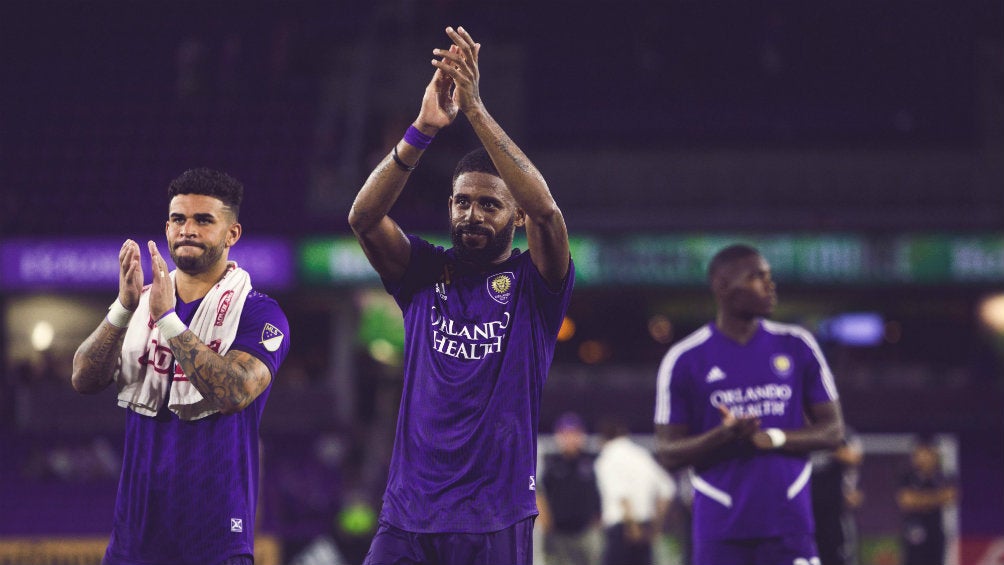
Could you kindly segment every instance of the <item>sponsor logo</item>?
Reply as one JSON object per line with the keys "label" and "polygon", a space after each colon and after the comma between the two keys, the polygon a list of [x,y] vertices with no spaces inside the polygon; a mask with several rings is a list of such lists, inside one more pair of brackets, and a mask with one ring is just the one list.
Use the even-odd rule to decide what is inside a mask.
{"label": "sponsor logo", "polygon": [[228,290],[222,295],[218,304],[217,313],[214,325],[218,327],[223,325],[223,322],[228,311],[234,294],[234,290]]}
{"label": "sponsor logo", "polygon": [[274,352],[278,350],[284,338],[284,334],[276,327],[270,323],[266,323],[262,331],[260,343],[264,346],[267,351]]}
{"label": "sponsor logo", "polygon": [[712,407],[726,406],[736,417],[745,416],[763,417],[768,416],[784,416],[793,394],[792,387],[786,384],[766,384],[741,388],[715,390],[711,392],[709,400]]}
{"label": "sponsor logo", "polygon": [[447,317],[434,306],[431,311],[430,325],[432,326],[432,344],[433,350],[439,353],[460,359],[471,360],[478,360],[483,359],[490,355],[501,352],[510,322],[511,316],[509,312],[503,312],[503,318],[495,321],[472,324],[460,324]]}
{"label": "sponsor logo", "polygon": [[232,532],[239,533],[243,532],[243,520],[239,518],[230,518],[230,531]]}
{"label": "sponsor logo", "polygon": [[440,299],[444,301],[448,299],[446,288],[446,283],[441,281],[435,284],[435,291]]}
{"label": "sponsor logo", "polygon": [[486,281],[489,295],[497,302],[501,304],[506,304],[510,301],[512,293],[511,292],[515,277],[512,272],[505,272],[489,276]]}
{"label": "sponsor logo", "polygon": [[725,379],[726,375],[718,366],[714,366],[708,373],[706,376],[706,382],[710,383],[718,381]]}
{"label": "sponsor logo", "polygon": [[791,376],[793,368],[792,358],[785,354],[777,354],[771,357],[771,368],[776,375],[783,378],[786,378]]}
{"label": "sponsor logo", "polygon": [[139,360],[140,365],[149,365],[156,373],[166,375],[170,373],[173,363],[173,354],[170,348],[160,345],[156,340],[152,340]]}

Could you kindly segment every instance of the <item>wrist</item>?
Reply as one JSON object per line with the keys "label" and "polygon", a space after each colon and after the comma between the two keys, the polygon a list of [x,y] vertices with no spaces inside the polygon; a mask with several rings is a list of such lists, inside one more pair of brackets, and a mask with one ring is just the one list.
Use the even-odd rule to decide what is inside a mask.
{"label": "wrist", "polygon": [[423,134],[430,137],[434,137],[442,128],[438,126],[432,125],[426,122],[420,118],[418,118],[410,125],[418,130]]}
{"label": "wrist", "polygon": [[127,308],[121,303],[120,299],[117,298],[109,308],[109,312],[106,316],[106,320],[113,326],[117,328],[124,328],[128,326],[133,315],[134,311]]}
{"label": "wrist", "polygon": [[785,432],[777,428],[766,428],[764,431],[770,440],[773,448],[777,449],[783,447],[787,440]]}
{"label": "wrist", "polygon": [[410,125],[403,136],[403,140],[409,145],[423,151],[428,148],[428,147],[434,139],[435,133],[429,134],[426,133],[414,125]]}
{"label": "wrist", "polygon": [[176,313],[173,307],[160,317],[155,323],[159,330],[163,339],[169,340],[179,335],[189,328],[181,321],[180,317]]}

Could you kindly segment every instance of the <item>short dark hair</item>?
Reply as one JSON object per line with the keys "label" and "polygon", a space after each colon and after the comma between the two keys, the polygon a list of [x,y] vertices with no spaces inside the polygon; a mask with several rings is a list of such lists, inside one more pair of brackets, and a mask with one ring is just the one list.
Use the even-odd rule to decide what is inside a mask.
{"label": "short dark hair", "polygon": [[220,200],[225,206],[231,210],[236,220],[239,216],[240,207],[242,202],[244,186],[239,181],[225,173],[207,168],[194,168],[186,171],[169,183],[168,194],[170,198],[182,194],[195,194],[211,196]]}
{"label": "short dark hair", "polygon": [[469,172],[478,172],[490,174],[500,177],[501,176],[490,156],[485,148],[481,147],[469,152],[461,158],[456,167],[451,181],[454,185],[459,175]]}
{"label": "short dark hair", "polygon": [[738,260],[752,256],[756,256],[760,255],[759,251],[755,248],[749,245],[743,244],[732,244],[720,250],[714,255],[709,263],[707,273],[708,281],[712,280],[717,273],[721,268]]}

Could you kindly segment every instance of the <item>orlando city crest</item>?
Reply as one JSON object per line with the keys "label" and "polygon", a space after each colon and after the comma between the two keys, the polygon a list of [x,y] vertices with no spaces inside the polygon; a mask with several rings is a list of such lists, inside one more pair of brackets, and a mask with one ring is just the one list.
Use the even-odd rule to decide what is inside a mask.
{"label": "orlando city crest", "polygon": [[777,354],[771,357],[771,365],[772,369],[776,375],[783,378],[787,378],[791,375],[793,367],[792,359],[788,355],[782,354]]}
{"label": "orlando city crest", "polygon": [[504,272],[491,275],[487,278],[487,290],[492,299],[502,304],[507,304],[510,300],[512,292],[512,287],[515,279],[513,272]]}

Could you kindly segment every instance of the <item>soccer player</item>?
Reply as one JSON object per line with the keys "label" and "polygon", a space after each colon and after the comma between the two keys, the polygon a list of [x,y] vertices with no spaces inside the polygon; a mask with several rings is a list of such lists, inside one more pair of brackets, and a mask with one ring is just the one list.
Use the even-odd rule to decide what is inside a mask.
{"label": "soccer player", "polygon": [[[394,446],[379,524],[365,564],[531,565],[535,500],[536,438],[542,389],[571,292],[574,277],[565,222],[541,174],[486,110],[479,93],[479,44],[462,28],[446,28],[452,47],[433,50],[435,72],[424,93],[419,114],[402,139],[376,167],[356,197],[348,221],[369,260],[403,311],[405,327],[404,382]],[[448,203],[453,245],[448,251],[407,234],[387,215],[436,132],[452,123],[462,111],[484,147],[463,156],[455,171]],[[523,226],[526,230],[529,252],[512,249],[514,229]]]}
{"label": "soccer player", "polygon": [[138,243],[126,239],[120,251],[119,293],[107,316],[77,350],[73,362],[72,386],[80,393],[95,394],[115,382],[120,406],[127,408],[124,456],[110,540],[103,565],[252,565],[259,468],[259,423],[276,371],[289,351],[287,317],[273,299],[253,289],[249,274],[227,258],[243,232],[237,217],[243,196],[243,185],[226,174],[204,168],[187,171],[170,183],[166,241],[177,270],[170,272],[154,241],[147,242],[154,279],[145,287]]}
{"label": "soccer player", "polygon": [[808,485],[812,469],[807,455],[810,450],[836,448],[843,439],[843,419],[832,374],[813,336],[801,327],[767,320],[777,301],[769,264],[754,247],[734,244],[719,251],[710,262],[708,276],[718,309],[715,321],[704,326],[674,345],[663,359],[658,374],[655,417],[658,456],[668,469],[693,466],[693,560],[696,565],[775,565],[780,563],[818,565],[819,560],[813,536],[813,519]]}

